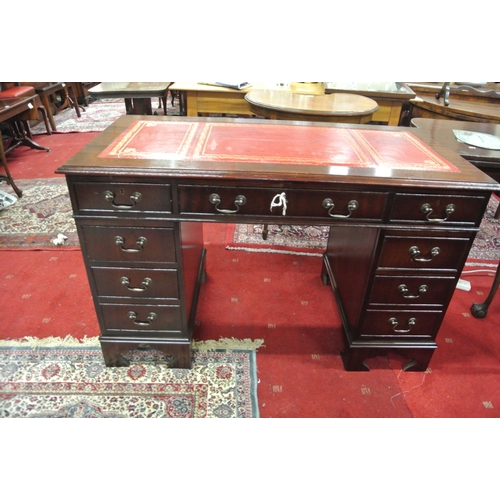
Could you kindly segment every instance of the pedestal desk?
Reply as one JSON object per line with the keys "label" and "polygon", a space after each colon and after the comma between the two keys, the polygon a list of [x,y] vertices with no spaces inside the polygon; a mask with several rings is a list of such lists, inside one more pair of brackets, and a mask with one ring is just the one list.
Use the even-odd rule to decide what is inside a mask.
{"label": "pedestal desk", "polygon": [[56,171],[67,178],[76,223],[101,331],[100,342],[107,367],[127,365],[127,351],[144,345],[170,356],[171,367],[187,368],[191,367],[191,338],[199,291],[205,278],[205,252],[201,230],[204,222],[330,225],[330,235],[320,275],[326,285],[331,285],[343,319],[345,348],[342,354],[345,370],[369,370],[367,359],[394,349],[408,357],[407,370],[425,370],[437,345],[436,337],[489,199],[498,184],[468,162],[433,141],[428,134],[420,130],[379,126],[218,118],[123,116]]}

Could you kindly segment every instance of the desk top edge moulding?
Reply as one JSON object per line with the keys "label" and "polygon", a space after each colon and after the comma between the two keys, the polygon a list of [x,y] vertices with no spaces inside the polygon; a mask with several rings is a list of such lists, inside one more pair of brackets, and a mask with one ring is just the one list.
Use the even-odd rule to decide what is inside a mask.
{"label": "desk top edge moulding", "polygon": [[[435,339],[490,197],[500,187],[493,179],[432,139],[424,130],[393,127],[341,124],[217,118],[133,116],[123,116],[56,171],[66,175],[76,224],[101,332],[99,337],[106,366],[127,366],[127,352],[143,345],[162,352],[172,367],[191,368],[191,341],[199,291],[206,277],[205,260],[210,257],[203,245],[202,223],[231,223],[327,225],[331,232],[318,278],[331,287],[342,317],[344,347],[342,358],[346,371],[369,370],[369,359],[394,350],[409,359],[404,369],[424,371],[438,345]],[[271,204],[279,195],[280,207]]]}
{"label": "desk top edge moulding", "polygon": [[426,183],[461,182],[461,188],[473,187],[479,182],[484,188],[495,190],[489,184],[495,182],[459,156],[433,140],[428,132],[413,128],[362,125],[294,122],[244,119],[144,116],[123,116],[56,171],[63,174],[84,173],[89,166],[93,173],[112,174],[120,170],[124,173],[130,170],[136,175],[149,175],[153,172],[160,177],[175,177],[181,174],[190,177],[218,177],[222,174],[234,178],[260,177],[292,180],[301,178],[323,182],[360,182],[372,184],[403,183],[417,184]]}

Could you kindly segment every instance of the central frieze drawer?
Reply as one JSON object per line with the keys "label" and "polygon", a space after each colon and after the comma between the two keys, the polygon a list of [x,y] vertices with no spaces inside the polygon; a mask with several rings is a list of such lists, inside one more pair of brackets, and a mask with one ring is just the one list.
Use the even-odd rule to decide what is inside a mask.
{"label": "central frieze drawer", "polygon": [[421,276],[417,277],[411,276],[376,276],[372,289],[369,302],[373,305],[378,304],[383,305],[419,306],[423,305],[434,306],[442,306],[448,303],[455,289],[455,285],[456,279],[451,276]]}
{"label": "central frieze drawer", "polygon": [[101,308],[106,329],[107,330],[149,331],[152,332],[180,331],[182,328],[181,306],[177,305],[142,305],[132,304],[128,305],[118,304],[101,304]]}
{"label": "central frieze drawer", "polygon": [[478,214],[482,214],[488,200],[482,196],[453,196],[437,195],[397,194],[395,197],[391,217],[391,221],[412,221],[438,224],[467,223],[471,225],[479,225],[481,218]]}
{"label": "central frieze drawer", "polygon": [[471,242],[470,238],[452,237],[428,237],[406,236],[395,236],[387,235],[384,239],[378,266],[379,268],[393,269],[398,268],[421,269],[438,269],[456,271],[459,264],[470,247]]}
{"label": "central frieze drawer", "polygon": [[95,267],[91,269],[95,281],[98,297],[123,297],[139,299],[171,299],[175,300],[179,299],[179,288],[178,283],[177,270],[173,269],[156,270],[150,269],[128,268],[113,268]]}
{"label": "central frieze drawer", "polygon": [[133,213],[148,212],[158,212],[171,213],[172,209],[171,194],[171,186],[160,184],[103,183],[81,182],[75,182],[74,187],[76,208],[76,213],[83,213],[93,211],[104,211]]}
{"label": "central frieze drawer", "polygon": [[82,224],[80,228],[83,235],[85,250],[90,261],[146,262],[176,263],[175,238],[173,228],[129,227],[103,226],[89,226]]}
{"label": "central frieze drawer", "polygon": [[212,186],[197,186],[181,185],[179,189],[180,209],[181,213],[216,214],[265,215],[316,217],[382,220],[386,207],[388,197],[386,193],[372,192],[324,190],[307,190],[276,188],[243,188]]}

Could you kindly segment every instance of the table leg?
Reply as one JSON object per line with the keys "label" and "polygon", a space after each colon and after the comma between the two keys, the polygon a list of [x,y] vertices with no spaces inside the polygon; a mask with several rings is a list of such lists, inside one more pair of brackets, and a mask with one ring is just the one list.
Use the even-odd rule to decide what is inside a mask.
{"label": "table leg", "polygon": [[0,159],[3,166],[6,172],[6,175],[0,174],[0,179],[5,180],[9,184],[10,184],[13,189],[18,197],[18,198],[22,198],[22,191],[18,188],[13,179],[10,173],[7,163],[5,153],[3,147],[3,141],[0,136]]}
{"label": "table leg", "polygon": [[488,308],[492,301],[495,296],[500,284],[500,265],[499,265],[491,288],[489,293],[486,299],[483,303],[473,303],[470,309],[472,314],[476,318],[483,318],[487,316]]}

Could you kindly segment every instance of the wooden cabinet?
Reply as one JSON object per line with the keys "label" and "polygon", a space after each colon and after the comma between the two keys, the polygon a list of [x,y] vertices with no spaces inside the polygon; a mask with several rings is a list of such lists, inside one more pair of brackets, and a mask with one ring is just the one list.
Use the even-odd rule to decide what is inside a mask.
{"label": "wooden cabinet", "polygon": [[101,331],[100,341],[107,366],[123,366],[129,363],[121,352],[148,344],[163,352],[174,366],[189,368],[191,364],[191,334],[199,284],[204,278],[204,255],[201,222],[176,222],[166,218],[172,211],[172,186],[160,180],[155,183],[135,183],[117,178],[115,182],[86,177],[69,177],[68,181],[82,250],[87,269]]}
{"label": "wooden cabinet", "polygon": [[[498,184],[467,162],[439,146],[426,132],[388,127],[215,119],[123,116],[57,171],[67,177],[74,213],[101,331],[100,341],[107,366],[126,366],[128,350],[146,346],[162,351],[172,367],[187,368],[191,367],[191,340],[199,289],[205,278],[205,252],[201,228],[204,222],[318,224],[331,227],[320,278],[331,285],[343,320],[345,348],[342,354],[346,370],[368,370],[370,358],[395,350],[408,357],[407,370],[425,370],[437,345],[438,332],[490,197]],[[310,143],[314,145],[303,159],[300,155]],[[297,158],[289,157],[291,144]]]}

